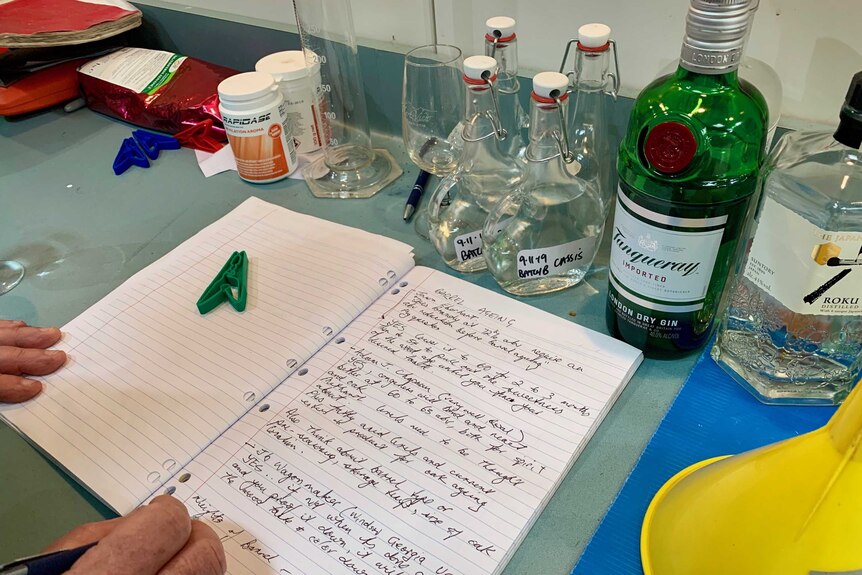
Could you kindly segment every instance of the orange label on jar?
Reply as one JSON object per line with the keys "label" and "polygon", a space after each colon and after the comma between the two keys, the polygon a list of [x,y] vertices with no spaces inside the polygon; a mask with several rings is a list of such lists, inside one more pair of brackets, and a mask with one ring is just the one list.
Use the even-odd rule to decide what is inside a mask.
{"label": "orange label on jar", "polygon": [[244,179],[252,181],[266,181],[275,179],[289,174],[294,163],[293,158],[292,142],[286,145],[283,137],[284,131],[281,125],[277,123],[273,123],[265,129],[257,128],[258,134],[251,134],[247,131],[242,135],[228,133],[228,139],[236,160],[238,173]]}

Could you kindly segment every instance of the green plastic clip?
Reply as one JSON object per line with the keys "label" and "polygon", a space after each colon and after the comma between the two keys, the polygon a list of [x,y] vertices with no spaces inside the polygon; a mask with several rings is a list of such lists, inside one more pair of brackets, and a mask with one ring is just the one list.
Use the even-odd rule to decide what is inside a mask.
{"label": "green plastic clip", "polygon": [[247,300],[247,287],[248,259],[245,251],[240,252],[234,252],[208,287],[197,302],[197,307],[201,315],[205,314],[213,310],[226,299],[236,311],[244,311]]}

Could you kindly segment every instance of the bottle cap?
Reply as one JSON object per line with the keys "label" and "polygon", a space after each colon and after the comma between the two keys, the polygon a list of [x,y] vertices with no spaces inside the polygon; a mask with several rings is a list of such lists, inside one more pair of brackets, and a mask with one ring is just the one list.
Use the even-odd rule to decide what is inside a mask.
{"label": "bottle cap", "polygon": [[862,71],[856,73],[851,81],[844,103],[845,107],[851,108],[853,113],[862,113]]}
{"label": "bottle cap", "polygon": [[485,78],[493,79],[496,75],[498,67],[497,61],[493,58],[488,56],[479,55],[466,58],[463,64],[464,75],[467,79],[484,83]]}
{"label": "bottle cap", "polygon": [[749,26],[753,21],[752,0],[691,0],[686,19],[686,34],[683,42],[680,63],[687,70],[704,74],[723,74],[738,68],[742,55],[742,50]]}
{"label": "bottle cap", "polygon": [[307,77],[309,74],[309,67],[312,72],[316,72],[320,69],[320,64],[315,62],[311,66],[307,66],[304,51],[296,50],[293,51],[284,51],[270,54],[260,59],[255,66],[255,71],[267,73],[273,76],[277,82],[286,81]]}
{"label": "bottle cap", "polygon": [[247,72],[232,76],[222,81],[218,86],[218,92],[220,100],[232,102],[247,102],[261,97],[277,89],[274,78],[269,74],[261,72]]}
{"label": "bottle cap", "polygon": [[611,33],[610,27],[604,24],[598,23],[589,23],[581,26],[578,30],[578,43],[581,47],[589,49],[602,48],[608,45]]}
{"label": "bottle cap", "polygon": [[489,18],[486,22],[486,35],[490,37],[490,41],[495,37],[502,39],[511,39],[515,34],[516,21],[513,18],[504,16],[500,16]]}
{"label": "bottle cap", "polygon": [[858,150],[862,144],[862,71],[855,74],[851,82],[839,115],[840,121],[834,137],[838,142]]}
{"label": "bottle cap", "polygon": [[536,74],[533,78],[533,93],[540,98],[550,100],[557,96],[562,99],[566,96],[569,82],[567,76],[561,73],[548,71]]}

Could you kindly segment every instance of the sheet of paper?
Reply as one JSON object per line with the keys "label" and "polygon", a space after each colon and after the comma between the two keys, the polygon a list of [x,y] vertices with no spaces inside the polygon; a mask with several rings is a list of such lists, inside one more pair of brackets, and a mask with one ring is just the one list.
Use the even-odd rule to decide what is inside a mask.
{"label": "sheet of paper", "polygon": [[[237,171],[235,158],[229,145],[226,145],[217,152],[212,153],[199,150],[195,150],[196,159],[203,174],[207,178],[226,171]],[[315,161],[323,155],[323,150],[307,154],[298,154],[298,166],[288,177],[292,179],[303,179],[302,168],[309,163]]]}
{"label": "sheet of paper", "polygon": [[166,490],[185,501],[191,513],[210,523],[224,541],[231,575],[285,574],[380,575],[404,574],[473,575],[499,573],[640,362],[641,354],[627,345],[531,307],[427,268],[415,268],[352,324],[166,484]]}
{"label": "sheet of paper", "polygon": [[[64,327],[64,339],[58,347],[71,355],[67,366],[44,379],[45,391],[24,405],[0,407],[0,414],[119,513],[129,512],[226,429],[375,300],[413,265],[410,245],[304,215],[252,198],[136,275]],[[249,260],[247,309],[240,314],[226,302],[205,316],[199,314],[195,303],[234,251],[246,250]]]}

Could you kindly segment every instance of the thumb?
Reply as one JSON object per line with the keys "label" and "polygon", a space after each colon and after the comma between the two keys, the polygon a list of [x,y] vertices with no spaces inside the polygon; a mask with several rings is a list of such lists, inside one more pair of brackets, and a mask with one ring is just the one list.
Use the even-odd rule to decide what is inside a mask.
{"label": "thumb", "polygon": [[26,401],[34,397],[41,392],[43,387],[40,381],[25,378],[13,375],[0,375],[0,403],[17,403]]}

